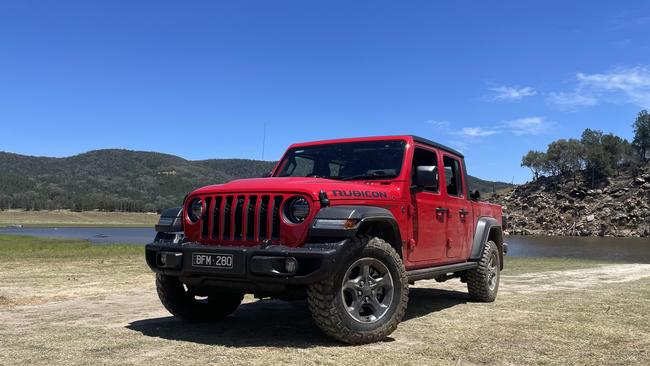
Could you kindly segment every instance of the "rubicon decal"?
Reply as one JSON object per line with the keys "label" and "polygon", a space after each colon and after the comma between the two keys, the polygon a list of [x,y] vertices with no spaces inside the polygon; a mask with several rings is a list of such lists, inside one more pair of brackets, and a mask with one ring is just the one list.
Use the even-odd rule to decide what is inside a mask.
{"label": "rubicon decal", "polygon": [[331,192],[333,197],[355,197],[362,198],[360,197],[367,198],[388,198],[387,194],[386,192],[370,191],[346,190],[334,190]]}

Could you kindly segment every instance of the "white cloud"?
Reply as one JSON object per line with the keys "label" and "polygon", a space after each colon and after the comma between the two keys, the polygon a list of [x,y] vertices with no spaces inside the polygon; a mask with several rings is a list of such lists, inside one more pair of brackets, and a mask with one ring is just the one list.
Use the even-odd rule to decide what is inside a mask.
{"label": "white cloud", "polygon": [[578,73],[576,77],[578,84],[572,92],[557,92],[548,94],[547,101],[562,108],[572,108],[597,105],[600,101],[610,101],[622,98],[626,102],[634,104],[643,108],[650,108],[650,68],[638,66],[636,67],[620,68],[608,73],[598,73],[594,74]]}
{"label": "white cloud", "polygon": [[552,92],[548,94],[547,101],[558,106],[563,109],[572,109],[578,107],[592,106],[597,104],[598,102],[597,98],[591,95],[583,94],[578,90],[572,92]]}
{"label": "white cloud", "polygon": [[624,94],[627,98],[629,102],[636,104],[644,108],[650,108],[650,70],[646,67],[635,67],[629,68],[618,69],[611,73],[595,74],[590,74],[578,73],[577,77],[583,88],[588,88],[593,89],[598,92],[619,92]]}
{"label": "white cloud", "polygon": [[536,117],[527,117],[514,120],[506,121],[504,123],[504,127],[511,132],[516,135],[537,135],[546,132],[553,123],[546,121],[544,117],[534,116]]}
{"label": "white cloud", "polygon": [[450,126],[450,122],[445,120],[428,120],[427,123],[433,127],[436,128],[445,129],[449,127]]}
{"label": "white cloud", "polygon": [[520,100],[525,97],[530,96],[534,96],[538,92],[531,87],[527,87],[511,86],[502,85],[502,86],[491,87],[487,89],[495,93],[487,97],[493,101],[516,101]]}
{"label": "white cloud", "polygon": [[612,30],[618,30],[628,28],[642,27],[650,25],[650,16],[644,16],[638,17],[634,16],[630,16],[630,14],[616,14],[611,20],[612,25],[613,23]]}
{"label": "white cloud", "polygon": [[484,129],[480,127],[466,127],[459,130],[461,131],[456,133],[463,136],[476,137],[482,137],[489,136],[500,133],[500,132],[501,131]]}

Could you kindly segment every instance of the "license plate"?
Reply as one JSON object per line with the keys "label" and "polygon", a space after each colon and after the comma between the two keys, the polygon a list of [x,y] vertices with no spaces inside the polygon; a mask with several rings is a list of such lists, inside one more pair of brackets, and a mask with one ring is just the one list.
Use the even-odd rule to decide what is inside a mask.
{"label": "license plate", "polygon": [[215,254],[197,253],[193,253],[192,258],[192,266],[199,267],[204,267],[224,269],[232,269],[234,260],[233,259],[233,255],[229,254]]}

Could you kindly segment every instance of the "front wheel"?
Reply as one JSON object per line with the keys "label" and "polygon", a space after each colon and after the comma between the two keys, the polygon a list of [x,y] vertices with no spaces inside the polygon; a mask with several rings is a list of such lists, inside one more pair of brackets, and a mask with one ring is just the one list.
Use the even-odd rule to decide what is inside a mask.
{"label": "front wheel", "polygon": [[342,342],[353,344],[359,344],[375,342],[383,339],[394,331],[404,315],[408,300],[408,280],[404,266],[397,252],[382,239],[363,236],[354,239],[350,246],[352,253],[347,258],[342,270],[331,278],[312,285],[308,289],[308,304],[316,324],[328,335]]}
{"label": "front wheel", "polygon": [[186,286],[176,277],[160,274],[156,274],[156,285],[158,294],[161,302],[168,311],[175,316],[183,320],[192,322],[213,321],[219,320],[229,315],[235,311],[243,300],[243,294],[238,292],[216,291],[211,291],[205,296],[197,296],[191,289]]}
{"label": "front wheel", "polygon": [[479,261],[477,269],[467,270],[467,285],[470,298],[476,301],[487,302],[493,302],[496,298],[499,286],[500,274],[500,259],[497,245],[492,241],[488,241],[485,246],[482,256]]}

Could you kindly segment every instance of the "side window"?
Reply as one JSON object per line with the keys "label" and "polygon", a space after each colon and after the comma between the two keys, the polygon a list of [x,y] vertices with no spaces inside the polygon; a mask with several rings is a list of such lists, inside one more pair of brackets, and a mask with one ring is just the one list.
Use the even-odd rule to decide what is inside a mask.
{"label": "side window", "polygon": [[445,174],[447,195],[463,197],[462,175],[462,171],[460,162],[456,159],[449,156],[444,156],[443,161]]}
{"label": "side window", "polygon": [[[411,185],[415,185],[415,177],[417,170],[417,166],[436,166],[438,165],[436,153],[432,151],[419,148],[416,148],[414,152],[412,171],[411,178]],[[424,191],[439,193],[439,188],[430,188],[423,188]]]}

